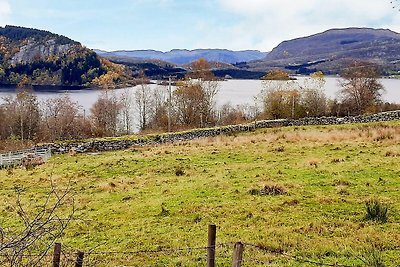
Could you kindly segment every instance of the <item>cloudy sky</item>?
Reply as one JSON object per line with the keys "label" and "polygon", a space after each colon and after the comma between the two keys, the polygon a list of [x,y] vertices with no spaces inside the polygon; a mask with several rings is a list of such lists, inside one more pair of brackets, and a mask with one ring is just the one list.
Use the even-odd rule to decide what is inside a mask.
{"label": "cloudy sky", "polygon": [[0,0],[0,26],[8,24],[43,29],[67,36],[82,43],[88,47],[109,50],[136,49],[153,49],[167,51],[176,48],[194,49],[199,48],[224,48],[236,50],[253,49],[268,51],[284,40],[305,36],[332,28],[353,27],[362,27],[385,28],[400,32],[400,0],[205,0],[41,0]]}

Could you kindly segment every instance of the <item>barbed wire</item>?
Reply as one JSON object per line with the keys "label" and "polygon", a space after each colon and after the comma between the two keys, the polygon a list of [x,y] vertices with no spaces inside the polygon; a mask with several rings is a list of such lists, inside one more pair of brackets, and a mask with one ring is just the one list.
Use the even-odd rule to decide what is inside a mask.
{"label": "barbed wire", "polygon": [[215,246],[197,247],[177,248],[162,249],[148,250],[128,251],[120,251],[122,252],[116,251],[95,251],[89,254],[94,255],[107,255],[105,254],[114,255],[126,255],[145,254],[149,254],[166,253],[170,253],[186,251],[202,250],[206,250],[210,248],[214,248],[214,249],[220,246],[222,244],[219,244]]}
{"label": "barbed wire", "polygon": [[[90,266],[100,259],[95,256],[105,256],[105,258],[114,258],[119,255],[121,256],[146,255],[153,255],[162,254],[169,255],[179,253],[186,252],[189,254],[183,256],[187,258],[182,258],[181,261],[190,262],[198,262],[207,260],[207,255],[198,255],[193,259],[193,252],[202,251],[206,251],[211,248],[216,249],[218,260],[224,260],[231,259],[232,255],[231,250],[236,243],[234,242],[227,242],[225,243],[219,243],[214,246],[192,247],[170,248],[165,248],[131,251],[96,251],[93,249],[85,252],[85,262]],[[307,263],[320,266],[337,267],[357,267],[363,265],[348,265],[337,263],[329,263],[321,261],[312,260],[303,256],[293,255],[284,251],[281,249],[274,249],[266,246],[249,243],[242,243],[245,247],[254,249],[262,253],[274,255],[278,257],[284,257],[290,260],[302,263]],[[68,266],[75,263],[78,252],[71,252],[75,249],[64,245],[61,254],[64,263],[63,266]],[[260,258],[255,258],[253,252],[250,257],[244,256],[241,263],[254,263],[262,265],[268,265],[275,260],[264,260]],[[41,256],[47,258],[53,256],[52,252],[44,255],[39,253],[32,253],[20,255],[24,258],[32,258]],[[0,257],[9,257],[10,255],[1,252]],[[393,249],[397,250],[400,248],[396,247]],[[248,251],[246,248],[244,251]],[[151,266],[155,265],[147,265]]]}

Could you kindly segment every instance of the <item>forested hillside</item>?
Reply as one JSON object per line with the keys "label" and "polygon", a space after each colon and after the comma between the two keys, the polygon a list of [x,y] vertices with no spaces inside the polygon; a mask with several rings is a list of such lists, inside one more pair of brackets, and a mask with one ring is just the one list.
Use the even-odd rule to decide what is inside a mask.
{"label": "forested hillside", "polygon": [[5,84],[13,84],[21,86],[30,85],[56,85],[89,86],[115,87],[121,84],[127,83],[129,79],[129,73],[125,67],[112,63],[105,59],[99,57],[96,53],[77,42],[63,36],[40,30],[13,26],[6,26],[0,29],[0,83]]}

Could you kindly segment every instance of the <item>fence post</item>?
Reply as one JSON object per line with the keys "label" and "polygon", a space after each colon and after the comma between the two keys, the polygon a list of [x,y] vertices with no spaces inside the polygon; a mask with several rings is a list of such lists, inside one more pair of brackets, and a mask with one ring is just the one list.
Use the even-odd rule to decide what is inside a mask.
{"label": "fence post", "polygon": [[241,242],[237,242],[236,244],[235,242],[233,254],[232,267],[240,267],[242,266],[243,254],[244,247],[242,243]]}
{"label": "fence post", "polygon": [[82,267],[83,265],[84,256],[84,252],[80,251],[79,251],[77,255],[75,266],[76,267]]}
{"label": "fence post", "polygon": [[61,243],[55,243],[54,247],[53,260],[53,267],[59,267],[60,265],[61,249]]}
{"label": "fence post", "polygon": [[216,236],[216,225],[209,225],[208,230],[208,240],[207,259],[207,267],[215,267],[215,254]]}
{"label": "fence post", "polygon": [[3,166],[3,157],[1,153],[0,156],[0,167]]}

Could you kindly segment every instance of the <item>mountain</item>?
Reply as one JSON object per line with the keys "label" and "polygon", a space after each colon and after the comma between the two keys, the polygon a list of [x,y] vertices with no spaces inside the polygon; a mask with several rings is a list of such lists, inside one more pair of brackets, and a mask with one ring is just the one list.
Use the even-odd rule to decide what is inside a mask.
{"label": "mountain", "polygon": [[0,84],[12,84],[21,86],[34,85],[55,85],[116,87],[119,83],[123,83],[129,80],[129,74],[127,70],[124,66],[112,63],[106,59],[101,58],[93,51],[84,47],[78,42],[72,40],[64,36],[41,30],[14,26],[0,27]]}
{"label": "mountain", "polygon": [[100,50],[94,50],[99,55],[109,58],[113,57],[146,60],[159,60],[168,62],[179,65],[187,64],[201,58],[211,61],[231,64],[239,62],[244,62],[266,58],[267,53],[254,50],[234,51],[223,49],[199,49],[193,50],[175,49],[167,52],[163,52],[154,50],[143,50],[121,51],[108,52]]}
{"label": "mountain", "polygon": [[400,70],[400,34],[386,29],[358,28],[346,28],[344,29],[333,29],[310,36],[282,42],[275,48],[262,60],[255,61],[248,64],[247,68],[254,70],[265,70],[276,67],[285,68],[290,71],[298,73],[308,73],[317,70],[321,70],[329,74],[335,74],[339,72],[343,65],[352,60],[367,60],[381,65],[384,70]]}

